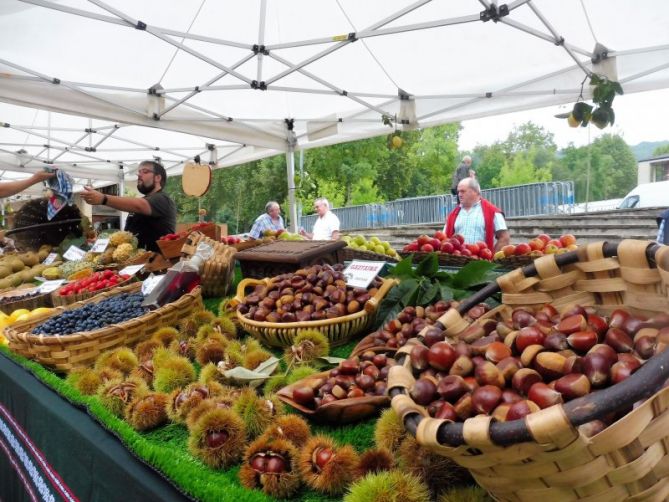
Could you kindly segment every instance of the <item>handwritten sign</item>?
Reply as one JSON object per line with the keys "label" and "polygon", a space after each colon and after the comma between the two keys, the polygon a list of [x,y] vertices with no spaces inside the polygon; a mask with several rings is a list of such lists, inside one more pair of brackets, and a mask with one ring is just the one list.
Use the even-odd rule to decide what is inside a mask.
{"label": "handwritten sign", "polygon": [[95,241],[95,242],[91,249],[91,252],[96,253],[102,253],[105,251],[109,244],[110,239],[108,238],[100,238]]}
{"label": "handwritten sign", "polygon": [[78,261],[83,259],[86,253],[81,249],[76,246],[71,245],[68,249],[63,255],[66,260],[73,261]]}
{"label": "handwritten sign", "polygon": [[65,281],[63,278],[58,280],[54,280],[46,281],[41,284],[39,288],[39,293],[48,293],[53,291],[59,288]]}
{"label": "handwritten sign", "polygon": [[132,276],[139,272],[143,267],[144,269],[144,264],[139,264],[137,265],[131,265],[126,267],[119,271],[119,275],[125,275]]}
{"label": "handwritten sign", "polygon": [[383,267],[386,262],[355,260],[353,260],[347,268],[343,272],[347,285],[352,287],[367,288],[372,281]]}
{"label": "handwritten sign", "polygon": [[57,257],[57,253],[49,253],[47,257],[44,259],[43,264],[48,265],[52,264],[56,259]]}

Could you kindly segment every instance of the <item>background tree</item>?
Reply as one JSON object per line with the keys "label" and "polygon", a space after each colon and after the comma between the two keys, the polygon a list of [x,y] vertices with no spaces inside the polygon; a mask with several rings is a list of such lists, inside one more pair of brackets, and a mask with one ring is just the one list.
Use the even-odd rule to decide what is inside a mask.
{"label": "background tree", "polygon": [[652,155],[655,156],[659,156],[667,154],[669,154],[669,144],[665,144],[654,149]]}

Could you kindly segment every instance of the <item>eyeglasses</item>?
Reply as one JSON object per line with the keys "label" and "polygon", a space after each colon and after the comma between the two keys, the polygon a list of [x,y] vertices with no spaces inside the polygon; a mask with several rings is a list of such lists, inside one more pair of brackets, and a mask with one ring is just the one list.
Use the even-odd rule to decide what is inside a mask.
{"label": "eyeglasses", "polygon": [[153,173],[155,172],[149,169],[139,169],[137,172],[138,174],[142,175],[146,174]]}

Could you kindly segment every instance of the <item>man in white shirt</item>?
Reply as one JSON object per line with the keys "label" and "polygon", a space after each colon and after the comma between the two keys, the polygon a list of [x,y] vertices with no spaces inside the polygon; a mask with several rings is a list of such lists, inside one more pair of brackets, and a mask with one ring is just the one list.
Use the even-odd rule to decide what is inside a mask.
{"label": "man in white shirt", "polygon": [[313,233],[309,233],[301,229],[299,233],[309,239],[316,240],[337,240],[340,236],[339,230],[340,224],[339,220],[335,214],[330,211],[330,206],[328,200],[324,198],[315,199],[314,208],[319,216],[313,226]]}

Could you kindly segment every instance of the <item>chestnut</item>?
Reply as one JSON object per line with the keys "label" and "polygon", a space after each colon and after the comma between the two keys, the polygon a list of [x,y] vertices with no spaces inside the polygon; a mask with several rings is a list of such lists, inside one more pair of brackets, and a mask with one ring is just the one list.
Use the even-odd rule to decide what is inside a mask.
{"label": "chestnut", "polygon": [[437,392],[437,388],[435,384],[432,380],[425,378],[419,378],[415,383],[410,392],[410,396],[416,404],[426,406],[433,400]]}

